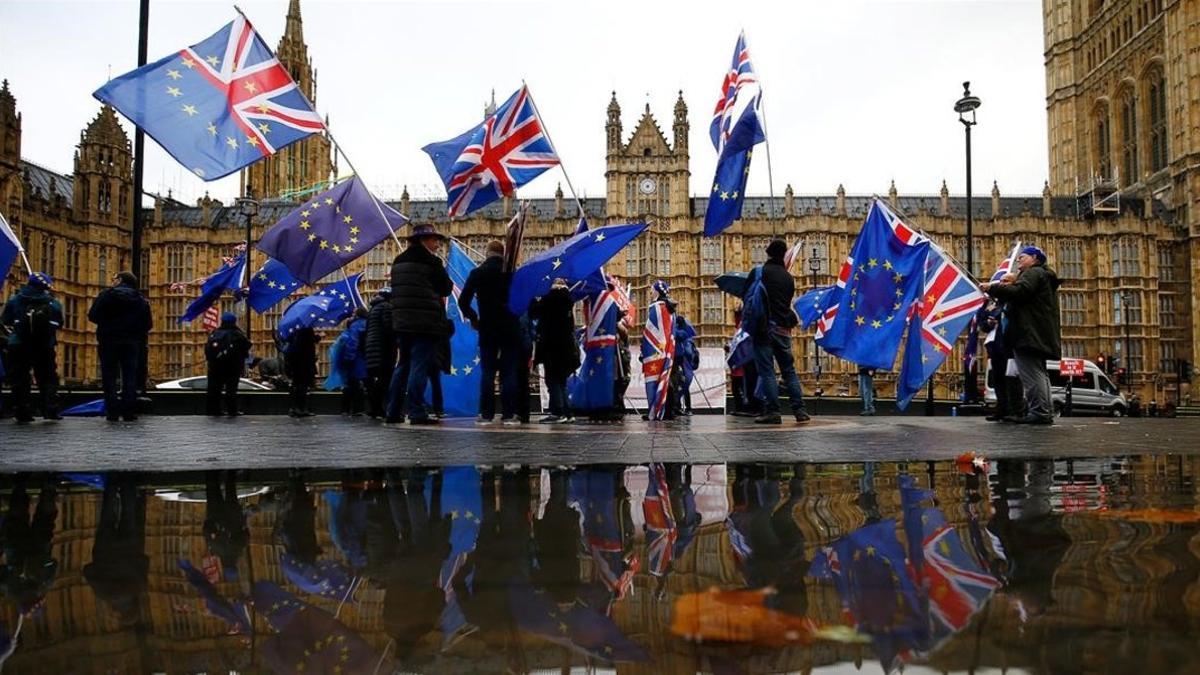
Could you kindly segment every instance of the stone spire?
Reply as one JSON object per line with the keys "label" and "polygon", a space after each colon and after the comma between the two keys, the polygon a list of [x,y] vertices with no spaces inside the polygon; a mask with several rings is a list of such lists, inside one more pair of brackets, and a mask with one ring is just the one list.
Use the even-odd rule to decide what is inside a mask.
{"label": "stone spire", "polygon": [[784,214],[787,216],[795,216],[794,201],[794,192],[792,187],[789,182],[786,186],[784,193]]}
{"label": "stone spire", "polygon": [[680,90],[678,99],[674,107],[674,121],[673,125],[674,143],[674,151],[677,153],[686,153],[688,150],[688,138],[689,132],[688,113],[688,109],[683,97],[682,90]]}
{"label": "stone spire", "polygon": [[949,205],[949,191],[945,180],[944,179],[939,193],[940,197],[940,215],[944,217],[948,217],[950,212]]}
{"label": "stone spire", "polygon": [[847,215],[846,206],[846,199],[845,201],[846,192],[843,185],[840,183],[836,191],[836,195],[835,210],[837,215],[843,217]]}
{"label": "stone spire", "polygon": [[409,216],[410,196],[406,185],[404,185],[401,196],[401,213]]}
{"label": "stone spire", "polygon": [[898,208],[898,192],[893,178],[890,184],[888,195],[888,200],[893,209]]}
{"label": "stone spire", "polygon": [[561,218],[564,213],[563,206],[564,194],[561,187],[561,183],[558,182],[554,196],[555,198],[555,218]]}
{"label": "stone spire", "polygon": [[302,93],[315,105],[315,93],[316,79],[304,40],[299,0],[290,0],[285,26],[285,30],[276,50],[276,55],[282,64],[296,82]]}
{"label": "stone spire", "polygon": [[15,172],[20,165],[21,123],[21,115],[17,112],[15,98],[9,88],[8,80],[4,80],[0,86],[0,166],[5,173]]}
{"label": "stone spire", "polygon": [[607,120],[605,125],[607,140],[607,152],[611,155],[619,152],[621,148],[621,136],[622,132],[621,117],[621,109],[616,97],[615,91],[613,91],[611,100],[607,108]]}
{"label": "stone spire", "polygon": [[1000,203],[1000,198],[1001,194],[998,188],[998,182],[994,180],[993,188],[991,192],[991,199],[992,217],[995,218],[999,217],[1001,212]]}
{"label": "stone spire", "polygon": [[490,103],[485,104],[483,117],[486,119],[494,114],[498,108],[495,98],[495,91],[494,87],[491,91]]}
{"label": "stone spire", "polygon": [[1049,217],[1052,212],[1052,193],[1047,179],[1044,185],[1044,188],[1042,194],[1042,215],[1045,217]]}

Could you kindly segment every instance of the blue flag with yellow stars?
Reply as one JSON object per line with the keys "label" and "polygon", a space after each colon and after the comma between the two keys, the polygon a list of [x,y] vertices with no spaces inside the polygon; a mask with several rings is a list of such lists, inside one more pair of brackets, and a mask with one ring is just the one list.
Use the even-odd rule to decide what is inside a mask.
{"label": "blue flag with yellow stars", "polygon": [[577,231],[575,235],[551,248],[532,257],[514,272],[511,282],[508,304],[510,312],[518,316],[524,314],[534,299],[548,293],[555,278],[563,278],[569,286],[582,282],[598,270],[629,243],[648,227],[645,223],[612,225],[587,230]]}
{"label": "blue flag with yellow stars", "polygon": [[353,177],[305,202],[269,229],[258,243],[256,248],[284,264],[296,279],[312,284],[364,254],[407,222],[407,218],[372,195],[357,177]]}
{"label": "blue flag with yellow stars", "polygon": [[243,280],[245,263],[245,257],[244,253],[226,263],[204,281],[201,288],[202,292],[201,296],[188,305],[183,315],[179,317],[178,322],[182,323],[189,322],[200,316],[220,298],[225,290],[235,291],[241,284]]}
{"label": "blue flag with yellow stars", "polygon": [[324,328],[335,326],[351,316],[356,308],[365,306],[357,287],[363,273],[359,273],[342,280],[328,284],[316,293],[293,302],[284,312],[277,327],[277,334],[282,339],[287,339],[298,330],[305,327]]}
{"label": "blue flag with yellow stars", "polygon": [[810,290],[795,300],[792,307],[799,317],[804,328],[808,328],[819,319],[824,305],[825,299],[835,287],[831,286],[824,286]]}
{"label": "blue flag with yellow stars", "polygon": [[834,322],[816,342],[827,352],[862,366],[886,369],[893,367],[913,305],[923,293],[925,264],[930,245],[929,240],[905,224],[880,201],[876,199],[852,248],[849,277],[838,298],[831,292],[828,299],[840,303]]}
{"label": "blue flag with yellow stars", "polygon": [[249,285],[249,304],[256,311],[261,314],[265,312],[279,302],[289,296],[300,287],[301,282],[294,278],[283,263],[273,259],[269,260],[254,274]]}
{"label": "blue flag with yellow stars", "polygon": [[452,293],[447,302],[447,316],[456,326],[451,339],[451,364],[449,373],[441,373],[445,412],[457,416],[478,414],[482,376],[477,333],[464,318],[459,308],[458,299],[467,277],[476,266],[458,243],[452,240],[449,248],[447,271],[453,283]]}
{"label": "blue flag with yellow stars", "polygon": [[[325,128],[321,119],[289,74],[244,16],[239,16],[204,40],[109,81],[92,94],[118,110],[151,137],[189,171],[204,180],[214,180],[276,153],[281,149]],[[113,115],[107,108],[101,115]]]}

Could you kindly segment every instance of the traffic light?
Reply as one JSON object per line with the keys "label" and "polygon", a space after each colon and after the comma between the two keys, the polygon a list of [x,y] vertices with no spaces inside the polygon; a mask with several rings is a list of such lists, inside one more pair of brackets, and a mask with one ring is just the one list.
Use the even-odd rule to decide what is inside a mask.
{"label": "traffic light", "polygon": [[1105,355],[1102,352],[1097,358],[1096,362],[1101,371],[1107,374],[1109,373],[1107,362]]}
{"label": "traffic light", "polygon": [[1126,377],[1126,369],[1122,367],[1116,369],[1116,378],[1118,383],[1124,385],[1128,384]]}

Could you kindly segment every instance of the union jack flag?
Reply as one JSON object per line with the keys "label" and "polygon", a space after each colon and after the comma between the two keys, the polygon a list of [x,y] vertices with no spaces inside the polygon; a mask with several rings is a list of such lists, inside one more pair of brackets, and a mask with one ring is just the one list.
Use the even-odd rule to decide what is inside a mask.
{"label": "union jack flag", "polygon": [[945,360],[952,350],[954,342],[986,300],[985,296],[963,271],[938,247],[932,244],[926,259],[924,294],[913,306],[905,355],[898,386],[897,405],[903,409],[920,388]]}
{"label": "union jack flag", "polygon": [[825,297],[829,300],[834,300],[833,304],[826,307],[818,319],[815,339],[821,339],[832,327],[838,313],[839,303],[837,299],[842,293],[848,282],[853,271],[854,261],[853,257],[847,256],[841,267],[833,290]]}
{"label": "union jack flag", "polygon": [[203,41],[112,80],[94,92],[95,97],[113,106],[149,135],[186,168],[204,180],[218,179],[325,128],[322,120],[291,77],[244,16],[240,16]]}
{"label": "union jack flag", "polygon": [[512,196],[517,188],[561,162],[543,128],[528,88],[523,86],[480,125],[451,140],[426,145],[423,149],[431,158],[448,191],[448,213],[450,217],[465,215],[505,196]]}
{"label": "union jack flag", "polygon": [[674,554],[674,546],[679,533],[669,497],[665,466],[661,463],[652,463],[649,467],[649,482],[643,502],[643,511],[646,533],[648,570],[651,575],[659,577],[666,575],[670,568]]}
{"label": "union jack flag", "polygon": [[1017,241],[1009,256],[1000,263],[991,277],[989,281],[993,283],[999,282],[1004,275],[1014,268],[1016,259],[1019,254],[1022,247],[1022,243]]}
{"label": "union jack flag", "polygon": [[[756,104],[758,91],[757,80],[750,59],[745,39],[744,33],[740,33],[736,44],[731,65],[724,78],[721,88],[721,94],[716,104],[710,128],[710,135],[715,148],[719,154],[731,135],[733,127],[740,116],[741,110],[748,104]],[[743,87],[749,88],[746,96],[739,96]]]}
{"label": "union jack flag", "polygon": [[652,420],[663,420],[667,412],[669,383],[675,350],[674,329],[674,318],[664,301],[657,301],[649,306],[641,348],[641,357],[648,404],[648,418]]}

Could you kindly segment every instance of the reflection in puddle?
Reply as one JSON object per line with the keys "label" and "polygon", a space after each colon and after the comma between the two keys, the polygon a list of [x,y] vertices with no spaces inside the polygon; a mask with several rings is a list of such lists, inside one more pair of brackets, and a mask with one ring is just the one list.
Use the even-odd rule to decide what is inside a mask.
{"label": "reflection in puddle", "polygon": [[4,509],[0,659],[6,673],[270,672],[274,673],[527,672],[584,668],[619,673],[766,673],[858,668],[883,669],[1151,672],[1187,670],[1200,629],[1200,517],[1195,492],[1200,459],[1150,456],[1123,459],[1000,461],[988,468],[952,463],[765,464],[550,467],[454,467],[335,471],[268,471],[142,476],[128,473],[0,476]]}

